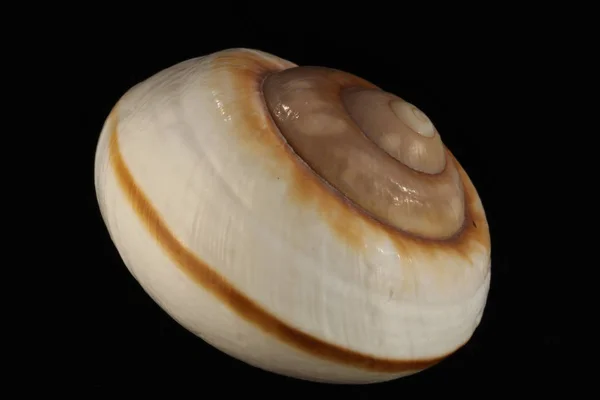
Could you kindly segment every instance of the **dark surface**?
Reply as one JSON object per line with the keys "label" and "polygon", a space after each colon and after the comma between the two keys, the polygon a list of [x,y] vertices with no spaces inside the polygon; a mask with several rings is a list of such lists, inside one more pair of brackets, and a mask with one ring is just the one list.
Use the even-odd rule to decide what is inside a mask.
{"label": "dark surface", "polygon": [[[237,35],[198,31],[198,40],[179,43],[171,36],[165,41],[144,36],[112,42],[99,39],[81,50],[73,75],[76,85],[75,92],[82,100],[77,111],[81,129],[78,139],[85,178],[86,235],[78,251],[93,255],[81,269],[73,285],[77,301],[71,301],[68,306],[78,325],[65,337],[67,353],[70,379],[85,387],[183,390],[194,397],[242,395],[284,399],[291,395],[362,397],[443,394],[448,395],[487,396],[486,392],[502,390],[517,392],[516,387],[539,388],[539,382],[551,380],[560,366],[558,356],[560,339],[551,317],[556,314],[559,301],[552,296],[550,281],[555,273],[552,267],[530,262],[534,222],[523,210],[531,205],[533,188],[521,181],[522,175],[535,176],[522,152],[520,121],[525,117],[510,102],[532,96],[528,81],[531,71],[520,61],[520,54],[508,48],[502,40],[491,42],[483,36],[486,51],[476,43],[442,46],[439,51],[395,51],[383,42],[333,36],[327,31],[309,38],[301,33],[278,36],[267,30],[250,32],[250,24]],[[442,363],[417,375],[388,383],[366,386],[319,385],[274,375],[249,366],[219,352],[179,326],[150,299],[129,273],[111,242],[98,211],[93,186],[93,154],[102,123],[119,97],[134,84],[177,62],[230,47],[251,47],[270,52],[301,65],[319,65],[341,69],[362,77],[418,106],[433,120],[446,144],[467,171],[479,192],[487,214],[492,240],[492,282],[487,306],[481,324],[468,344]],[[557,377],[544,391],[562,383]],[[293,25],[285,32],[295,32]]]}

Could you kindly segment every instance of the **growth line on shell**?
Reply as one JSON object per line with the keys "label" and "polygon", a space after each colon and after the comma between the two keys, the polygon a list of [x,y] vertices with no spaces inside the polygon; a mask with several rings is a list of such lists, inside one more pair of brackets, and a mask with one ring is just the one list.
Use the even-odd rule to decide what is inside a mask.
{"label": "growth line on shell", "polygon": [[319,358],[362,369],[379,372],[402,372],[417,371],[432,366],[448,356],[444,355],[433,359],[411,360],[401,360],[380,358],[350,350],[317,338],[285,323],[259,306],[222,277],[177,240],[135,181],[120,152],[115,110],[109,118],[112,125],[112,130],[109,145],[110,162],[119,185],[130,205],[142,223],[173,262],[177,265],[188,275],[203,287],[229,306],[235,313],[248,322],[293,347]]}

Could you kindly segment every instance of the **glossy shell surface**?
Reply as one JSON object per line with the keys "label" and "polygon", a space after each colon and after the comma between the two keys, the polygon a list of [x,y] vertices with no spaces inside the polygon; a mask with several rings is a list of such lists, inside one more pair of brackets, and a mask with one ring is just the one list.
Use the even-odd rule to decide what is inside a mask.
{"label": "glossy shell surface", "polygon": [[460,232],[447,240],[424,240],[375,221],[336,194],[297,157],[283,139],[265,107],[260,86],[266,74],[296,66],[291,62],[257,50],[233,49],[182,62],[155,75],[129,90],[117,103],[103,126],[95,159],[95,183],[101,212],[113,241],[128,269],[151,297],[180,324],[220,350],[257,367],[285,375],[322,382],[367,383],[387,380],[417,372],[434,364],[466,343],[480,322],[490,283],[490,238],[484,210],[470,179],[448,151],[448,162],[456,163],[464,188],[466,220]]}

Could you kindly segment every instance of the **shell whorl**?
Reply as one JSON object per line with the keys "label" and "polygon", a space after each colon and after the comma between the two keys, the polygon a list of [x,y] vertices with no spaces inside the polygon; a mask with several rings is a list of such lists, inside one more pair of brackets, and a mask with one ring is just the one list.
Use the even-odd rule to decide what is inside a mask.
{"label": "shell whorl", "polygon": [[263,83],[264,97],[276,125],[296,154],[322,178],[347,198],[377,219],[395,228],[429,239],[444,239],[452,236],[460,230],[465,220],[465,214],[462,184],[455,165],[446,161],[445,149],[439,135],[428,118],[418,109],[394,95],[375,89],[373,85],[347,73],[330,69],[310,67],[297,67],[269,75]]}
{"label": "shell whorl", "polygon": [[[380,169],[378,177],[400,180],[407,191],[418,190],[416,197],[403,197],[405,203],[420,202],[424,206],[412,210],[398,205],[391,213],[380,197],[360,197],[369,191],[338,182],[336,177],[344,177],[344,169],[318,162],[340,159],[333,146],[320,146],[313,154],[293,124],[312,123],[335,130],[337,119],[325,124],[331,113],[304,120],[278,119],[277,112],[303,96],[286,98],[278,85],[290,76],[307,73],[290,62],[260,51],[233,49],[174,65],[134,87],[121,98],[104,125],[98,144],[95,167],[97,199],[111,237],[129,270],[153,299],[183,326],[230,355],[267,370],[310,380],[344,383],[367,383],[392,379],[422,370],[452,353],[469,339],[481,318],[490,282],[490,239],[484,210],[472,182],[451,153],[443,147],[433,124],[400,99],[359,78],[333,70],[313,69],[328,76],[323,85],[335,85],[336,106],[346,124],[352,126],[351,139],[366,145]],[[462,203],[462,219],[451,220],[447,202],[458,193]],[[375,121],[365,104],[386,104]],[[394,136],[381,127],[382,120],[396,127]]]}

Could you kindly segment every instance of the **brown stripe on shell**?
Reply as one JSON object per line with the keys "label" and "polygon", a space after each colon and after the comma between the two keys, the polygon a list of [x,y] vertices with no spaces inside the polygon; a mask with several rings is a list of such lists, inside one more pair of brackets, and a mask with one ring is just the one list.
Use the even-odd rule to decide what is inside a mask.
{"label": "brown stripe on shell", "polygon": [[285,323],[259,306],[216,272],[177,240],[150,201],[136,183],[120,152],[115,111],[109,118],[112,129],[109,145],[109,156],[111,165],[121,190],[144,226],[173,262],[185,272],[188,276],[227,305],[240,317],[270,335],[295,348],[303,351],[315,357],[366,370],[388,373],[415,372],[431,366],[442,360],[445,356],[433,359],[413,360],[401,360],[380,358],[350,350],[334,344],[326,342]]}

